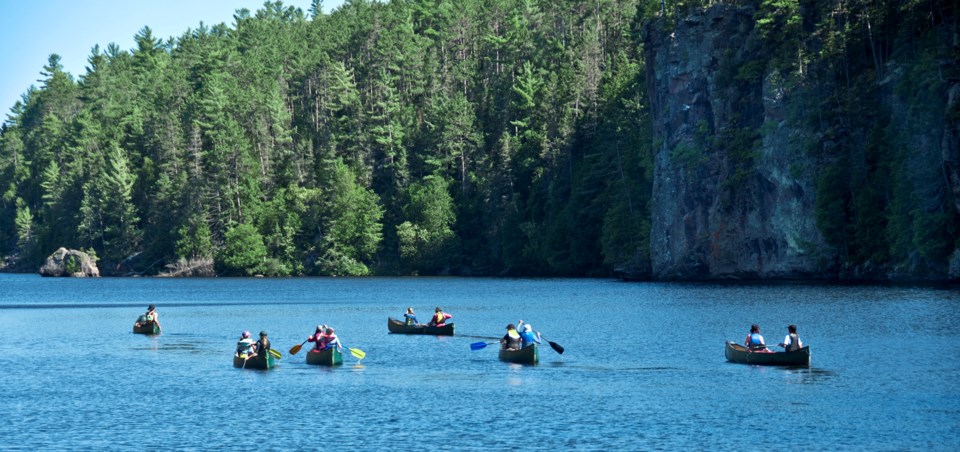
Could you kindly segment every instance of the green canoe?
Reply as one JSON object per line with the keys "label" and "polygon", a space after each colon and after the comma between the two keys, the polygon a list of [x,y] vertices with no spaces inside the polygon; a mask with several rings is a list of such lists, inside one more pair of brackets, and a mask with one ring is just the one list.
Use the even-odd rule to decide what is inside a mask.
{"label": "green canoe", "polygon": [[506,362],[522,364],[537,364],[539,360],[538,346],[534,344],[518,350],[511,350],[501,349],[499,352],[499,359]]}
{"label": "green canoe", "polygon": [[155,335],[160,333],[160,329],[158,324],[154,322],[147,322],[149,323],[141,324],[135,323],[133,327],[133,333],[138,334]]}
{"label": "green canoe", "polygon": [[233,364],[235,368],[256,369],[265,370],[273,368],[276,366],[276,358],[269,353],[261,355],[256,355],[251,358],[247,359],[245,365],[244,363],[246,355],[240,355],[234,354],[233,359]]}
{"label": "green canoe", "polygon": [[322,351],[318,351],[312,350],[306,354],[306,364],[317,365],[334,366],[343,364],[343,356],[341,352],[335,348],[328,348]]}
{"label": "green canoe", "polygon": [[737,363],[761,365],[792,366],[810,366],[811,354],[809,346],[803,347],[797,350],[790,352],[754,352],[749,350],[744,346],[727,341],[725,349],[725,355],[728,361]]}
{"label": "green canoe", "polygon": [[399,334],[414,334],[433,335],[454,336],[454,324],[452,323],[445,324],[441,326],[415,325],[408,325],[404,322],[393,318],[388,318],[388,329],[390,333]]}

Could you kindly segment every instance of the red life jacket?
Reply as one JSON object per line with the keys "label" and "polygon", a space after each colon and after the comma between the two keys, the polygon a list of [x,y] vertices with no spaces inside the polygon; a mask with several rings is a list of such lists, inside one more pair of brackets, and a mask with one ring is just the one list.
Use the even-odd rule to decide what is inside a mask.
{"label": "red life jacket", "polygon": [[334,346],[337,342],[337,337],[335,334],[329,335],[325,334],[322,339],[322,347],[318,348],[321,350]]}
{"label": "red life jacket", "polygon": [[315,342],[315,347],[313,347],[317,350],[321,350],[322,343],[323,333],[315,333],[314,335],[309,338],[308,339],[309,342]]}

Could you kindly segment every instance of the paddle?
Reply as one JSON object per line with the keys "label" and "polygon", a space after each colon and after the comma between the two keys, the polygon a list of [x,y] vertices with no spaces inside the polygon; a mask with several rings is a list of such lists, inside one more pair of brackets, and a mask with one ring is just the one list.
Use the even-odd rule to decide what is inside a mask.
{"label": "paddle", "polygon": [[763,345],[761,346],[756,346],[744,347],[745,350],[750,353],[760,353],[775,352],[768,347],[769,346]]}
{"label": "paddle", "polygon": [[470,344],[470,349],[474,351],[482,349],[488,346],[489,345],[495,344],[498,342],[492,342],[488,343],[486,342],[476,342]]}
{"label": "paddle", "polygon": [[544,337],[541,335],[540,336],[542,339],[547,341],[551,348],[559,354],[563,354],[564,352],[564,348],[558,344],[554,342],[548,340]]}
{"label": "paddle", "polygon": [[291,355],[295,355],[301,350],[302,346],[309,340],[304,340],[301,344],[293,346],[289,351],[290,356]]}
{"label": "paddle", "polygon": [[281,353],[278,351],[273,349],[269,349],[268,351],[270,355],[277,359],[281,359],[282,357]]}
{"label": "paddle", "polygon": [[[347,348],[353,356],[359,360],[362,360],[366,355],[366,353],[360,349],[356,348]],[[335,345],[339,347],[343,347],[342,342],[339,341],[339,338],[338,338],[326,346],[331,347]]]}

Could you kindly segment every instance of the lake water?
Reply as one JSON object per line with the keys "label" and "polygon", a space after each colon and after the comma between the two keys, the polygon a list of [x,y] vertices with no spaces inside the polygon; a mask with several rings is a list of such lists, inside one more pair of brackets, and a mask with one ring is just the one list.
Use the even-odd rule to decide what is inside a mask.
{"label": "lake water", "polygon": [[[0,274],[0,369],[0,448],[29,450],[126,449],[435,449],[504,450],[512,448],[614,450],[681,449],[759,450],[960,449],[960,292],[953,288],[856,286],[627,283],[610,280],[421,278],[213,279],[44,279],[34,275]],[[780,343],[790,322],[798,325],[802,340],[812,348],[812,367],[797,369],[760,367],[728,363],[724,357],[724,339],[742,341],[751,323],[760,324],[768,343]],[[496,345],[472,352],[469,343],[500,338],[506,325],[522,319],[567,350],[561,355],[544,346],[537,367],[498,362]],[[305,365],[304,354],[288,355],[321,322],[335,327],[344,345],[367,352],[362,362],[345,353],[344,366],[331,369]],[[264,330],[284,356],[279,367],[267,372],[233,369],[230,357],[241,330]],[[399,317],[411,305],[424,321],[436,305],[454,315],[457,337],[388,335],[386,317]],[[132,324],[151,302],[157,304],[164,333],[156,338],[131,334]]]}

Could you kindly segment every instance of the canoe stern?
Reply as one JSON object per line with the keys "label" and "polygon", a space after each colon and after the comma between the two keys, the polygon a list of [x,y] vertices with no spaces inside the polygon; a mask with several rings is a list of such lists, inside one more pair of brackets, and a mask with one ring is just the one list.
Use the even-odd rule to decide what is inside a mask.
{"label": "canoe stern", "polygon": [[509,350],[501,349],[498,354],[498,358],[502,361],[519,364],[531,364],[536,365],[539,361],[539,353],[538,346],[536,344],[517,350]]}
{"label": "canoe stern", "polygon": [[332,366],[341,365],[343,362],[342,352],[334,348],[329,348],[322,351],[311,350],[306,355],[306,364],[317,365]]}

